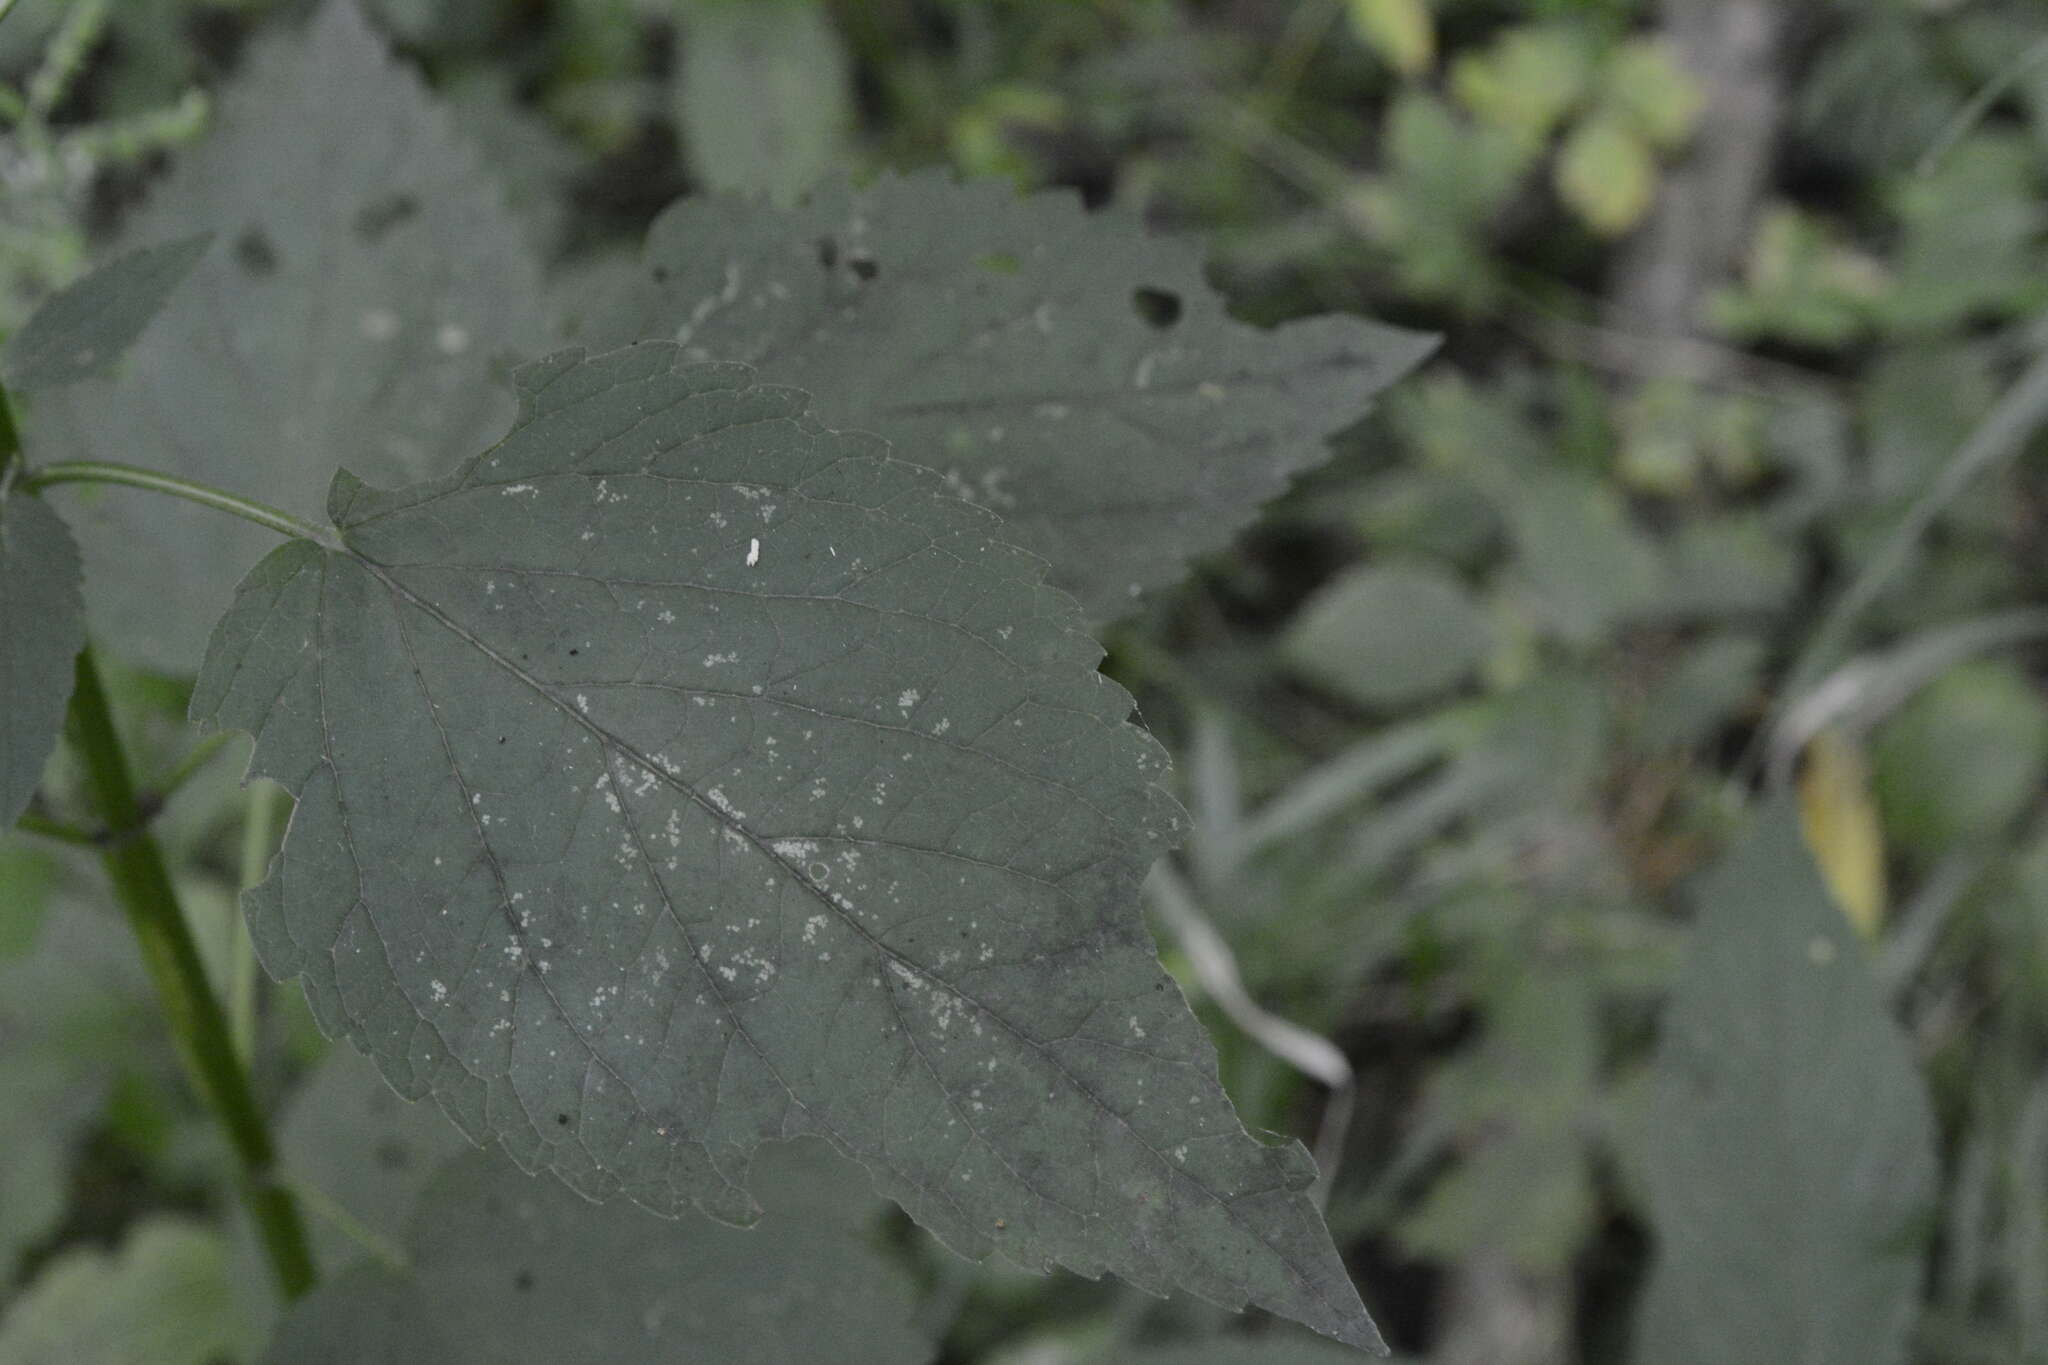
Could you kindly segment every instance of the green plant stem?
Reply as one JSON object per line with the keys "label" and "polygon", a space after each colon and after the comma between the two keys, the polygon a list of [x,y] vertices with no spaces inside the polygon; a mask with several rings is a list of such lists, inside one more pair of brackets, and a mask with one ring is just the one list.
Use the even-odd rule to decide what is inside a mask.
{"label": "green plant stem", "polygon": [[69,732],[81,760],[89,795],[109,834],[101,859],[137,940],[173,1033],[205,1099],[227,1136],[243,1175],[243,1194],[283,1295],[289,1300],[303,1295],[316,1278],[306,1234],[293,1195],[275,1176],[276,1152],[178,901],[163,856],[143,826],[143,811],[90,648],[78,656]]}
{"label": "green plant stem", "polygon": [[159,803],[165,803],[204,768],[220,751],[237,738],[237,733],[223,730],[200,741],[154,785],[153,792]]}
{"label": "green plant stem", "polygon": [[92,831],[55,820],[31,810],[23,813],[16,822],[16,828],[23,832],[82,847],[95,848],[103,841]]}
{"label": "green plant stem", "polygon": [[391,1271],[401,1273],[410,1268],[410,1259],[406,1251],[371,1228],[347,1209],[342,1203],[308,1182],[298,1181],[292,1186],[302,1202],[318,1217],[324,1220]]}
{"label": "green plant stem", "polygon": [[29,492],[67,483],[97,483],[132,487],[160,493],[223,511],[287,536],[332,546],[332,536],[318,527],[281,510],[220,489],[140,467],[104,462],[60,462],[40,466],[27,473],[22,482]]}
{"label": "green plant stem", "polygon": [[[255,1049],[259,979],[252,939],[243,915],[230,915],[228,1009],[231,1031],[236,1049],[245,1066],[251,1064]],[[240,884],[243,892],[263,881],[276,848],[279,809],[278,794],[269,783],[259,781],[250,786],[240,863]]]}
{"label": "green plant stem", "polygon": [[10,400],[4,388],[0,388],[0,490],[5,490],[8,466],[15,461],[21,451],[18,430],[14,419]]}

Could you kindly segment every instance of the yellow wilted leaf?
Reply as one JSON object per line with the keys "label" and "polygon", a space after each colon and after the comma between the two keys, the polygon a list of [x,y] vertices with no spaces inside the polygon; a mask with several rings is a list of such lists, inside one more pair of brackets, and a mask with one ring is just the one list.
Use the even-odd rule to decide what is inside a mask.
{"label": "yellow wilted leaf", "polygon": [[1865,938],[1875,938],[1885,913],[1887,894],[1882,826],[1872,793],[1870,768],[1858,744],[1837,730],[1826,730],[1809,742],[1798,785],[1803,835],[1839,908]]}
{"label": "yellow wilted leaf", "polygon": [[1435,61],[1436,44],[1433,20],[1424,0],[1348,0],[1347,7],[1351,26],[1362,43],[1382,56],[1391,66],[1404,75],[1415,76],[1430,68]]}

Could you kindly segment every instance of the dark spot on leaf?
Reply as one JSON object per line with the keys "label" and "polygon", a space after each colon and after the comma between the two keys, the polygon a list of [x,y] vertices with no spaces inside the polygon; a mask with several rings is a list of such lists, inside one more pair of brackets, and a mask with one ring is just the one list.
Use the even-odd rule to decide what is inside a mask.
{"label": "dark spot on leaf", "polygon": [[652,268],[652,277],[656,283],[666,283],[670,277],[670,271],[666,266],[657,265]]}
{"label": "dark spot on leaf", "polygon": [[573,647],[568,650],[569,655],[573,657],[579,654],[579,649]]}
{"label": "dark spot on leaf", "polygon": [[385,1139],[376,1145],[374,1154],[377,1165],[383,1169],[396,1171],[405,1169],[411,1163],[411,1153],[404,1143],[393,1139]]}
{"label": "dark spot on leaf", "polygon": [[374,244],[394,228],[415,216],[419,210],[419,200],[409,192],[398,191],[375,199],[364,205],[357,213],[353,221],[353,231],[366,242]]}
{"label": "dark spot on leaf", "polygon": [[265,276],[275,273],[281,261],[275,248],[260,228],[252,227],[244,232],[234,244],[234,255],[237,262],[247,273],[257,276]]}
{"label": "dark spot on leaf", "polygon": [[531,1271],[521,1270],[515,1276],[513,1282],[516,1289],[523,1292],[531,1290],[534,1284],[534,1277]]}
{"label": "dark spot on leaf", "polygon": [[1134,309],[1140,318],[1155,329],[1171,328],[1179,319],[1183,310],[1182,298],[1172,291],[1141,285],[1133,291],[1132,301]]}
{"label": "dark spot on leaf", "polygon": [[556,1121],[558,1125],[567,1126],[570,1120],[570,1116],[566,1113],[558,1113],[556,1116]]}
{"label": "dark spot on leaf", "polygon": [[879,269],[878,263],[869,255],[848,256],[847,264],[852,273],[863,282],[871,281],[878,275]]}
{"label": "dark spot on leaf", "polygon": [[838,259],[838,247],[835,239],[828,236],[819,239],[817,246],[817,254],[820,265],[828,271],[836,266]]}

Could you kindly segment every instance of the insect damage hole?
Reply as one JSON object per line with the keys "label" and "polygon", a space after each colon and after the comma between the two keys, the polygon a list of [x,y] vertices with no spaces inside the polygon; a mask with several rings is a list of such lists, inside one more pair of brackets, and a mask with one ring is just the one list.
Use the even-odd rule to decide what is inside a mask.
{"label": "insect damage hole", "polygon": [[278,252],[267,236],[260,228],[251,226],[240,235],[234,245],[234,257],[238,265],[248,274],[259,277],[275,274],[280,264]]}
{"label": "insect damage hole", "polygon": [[1179,293],[1150,286],[1139,286],[1133,290],[1132,305],[1135,312],[1148,326],[1158,330],[1168,329],[1178,321],[1183,311],[1183,303]]}
{"label": "insect damage hole", "polygon": [[420,208],[419,200],[409,192],[399,191],[375,199],[363,205],[354,216],[352,227],[355,234],[366,243],[375,244],[389,232],[417,215]]}

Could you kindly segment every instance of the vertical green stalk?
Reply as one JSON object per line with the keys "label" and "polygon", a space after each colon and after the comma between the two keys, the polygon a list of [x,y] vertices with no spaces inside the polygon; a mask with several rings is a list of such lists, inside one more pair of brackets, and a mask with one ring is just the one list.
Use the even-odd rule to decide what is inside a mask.
{"label": "vertical green stalk", "polygon": [[291,1191],[277,1179],[275,1150],[221,1008],[212,991],[158,845],[151,839],[93,655],[89,648],[78,657],[69,733],[81,760],[89,795],[108,832],[102,861],[136,937],[174,1036],[206,1101],[228,1137],[242,1172],[242,1193],[285,1298],[298,1298],[313,1285],[315,1274],[305,1230]]}
{"label": "vertical green stalk", "polygon": [[[237,1053],[245,1068],[253,1063],[257,1028],[259,976],[253,944],[245,918],[240,913],[229,916],[229,978],[226,986],[231,1033]],[[249,786],[240,864],[240,888],[245,891],[261,882],[277,849],[278,794],[269,782],[259,780]]]}

